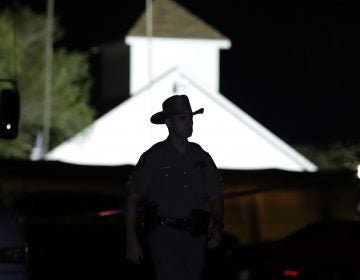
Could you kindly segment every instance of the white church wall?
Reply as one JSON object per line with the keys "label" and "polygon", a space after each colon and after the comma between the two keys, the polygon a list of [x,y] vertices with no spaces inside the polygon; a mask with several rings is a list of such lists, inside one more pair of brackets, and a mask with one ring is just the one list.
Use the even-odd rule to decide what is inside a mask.
{"label": "white church wall", "polygon": [[[153,38],[149,39],[142,37],[127,37],[126,42],[131,46],[130,63],[130,91],[131,95],[135,94],[143,87],[148,84],[151,79],[160,75],[174,67],[180,67],[189,73],[195,78],[205,85],[214,92],[218,92],[219,88],[220,73],[219,72],[220,67],[219,63],[220,55],[219,48],[230,48],[230,42],[225,40],[176,39],[172,38]],[[149,60],[151,64],[151,69],[149,66]]]}

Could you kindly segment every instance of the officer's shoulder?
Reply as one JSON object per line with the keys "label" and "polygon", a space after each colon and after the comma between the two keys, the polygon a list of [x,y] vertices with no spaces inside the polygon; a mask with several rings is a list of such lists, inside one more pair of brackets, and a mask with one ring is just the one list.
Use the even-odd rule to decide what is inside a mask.
{"label": "officer's shoulder", "polygon": [[142,154],[143,157],[150,157],[157,154],[164,146],[164,142],[163,141],[161,142],[156,143]]}
{"label": "officer's shoulder", "polygon": [[156,162],[159,157],[159,151],[162,149],[160,148],[164,145],[160,142],[155,144],[154,145],[144,152],[142,153],[136,165],[136,169],[140,169],[143,166],[151,166]]}
{"label": "officer's shoulder", "polygon": [[206,154],[207,155],[209,155],[209,153],[202,148],[201,145],[200,145],[197,143],[193,142],[189,142],[189,143],[193,148],[195,151]]}

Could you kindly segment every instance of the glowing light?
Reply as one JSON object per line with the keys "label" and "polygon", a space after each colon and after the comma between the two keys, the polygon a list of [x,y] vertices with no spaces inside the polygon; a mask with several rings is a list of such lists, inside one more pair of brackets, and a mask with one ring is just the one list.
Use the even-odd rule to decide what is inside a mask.
{"label": "glowing light", "polygon": [[299,271],[298,270],[290,269],[284,269],[282,273],[284,275],[282,276],[289,277],[297,277],[299,275]]}
{"label": "glowing light", "polygon": [[357,176],[360,180],[360,163],[357,168]]}
{"label": "glowing light", "polygon": [[106,216],[110,216],[119,214],[121,211],[119,210],[104,210],[106,211],[101,211],[99,214],[99,216],[103,216],[102,217]]}
{"label": "glowing light", "polygon": [[12,126],[11,125],[9,122],[6,126],[6,129],[9,130],[10,130]]}

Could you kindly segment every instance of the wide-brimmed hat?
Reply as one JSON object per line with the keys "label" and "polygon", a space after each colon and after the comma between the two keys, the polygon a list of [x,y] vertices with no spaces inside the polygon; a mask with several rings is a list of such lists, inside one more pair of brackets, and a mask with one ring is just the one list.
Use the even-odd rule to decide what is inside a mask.
{"label": "wide-brimmed hat", "polygon": [[188,98],[186,95],[175,95],[168,98],[163,102],[162,107],[163,111],[156,113],[151,117],[150,121],[155,124],[164,124],[166,118],[172,116],[172,115],[183,114],[189,114],[193,115],[203,113],[205,109],[201,108],[193,112]]}

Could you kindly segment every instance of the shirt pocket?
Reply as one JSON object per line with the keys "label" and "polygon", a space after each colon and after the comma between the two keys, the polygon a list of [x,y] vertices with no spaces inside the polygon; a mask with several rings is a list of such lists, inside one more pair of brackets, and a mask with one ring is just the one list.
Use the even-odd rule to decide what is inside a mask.
{"label": "shirt pocket", "polygon": [[157,167],[154,176],[155,179],[154,184],[155,186],[153,187],[157,189],[161,189],[161,190],[168,185],[171,179],[173,170],[171,166],[169,165],[165,165]]}
{"label": "shirt pocket", "polygon": [[168,179],[170,175],[172,172],[172,167],[169,165],[164,165],[159,167],[158,168],[157,173],[159,178],[162,179],[160,178]]}
{"label": "shirt pocket", "polygon": [[206,187],[205,184],[205,177],[202,168],[198,168],[194,167],[187,171],[187,177],[186,179],[191,190],[197,194],[202,196],[204,192]]}

